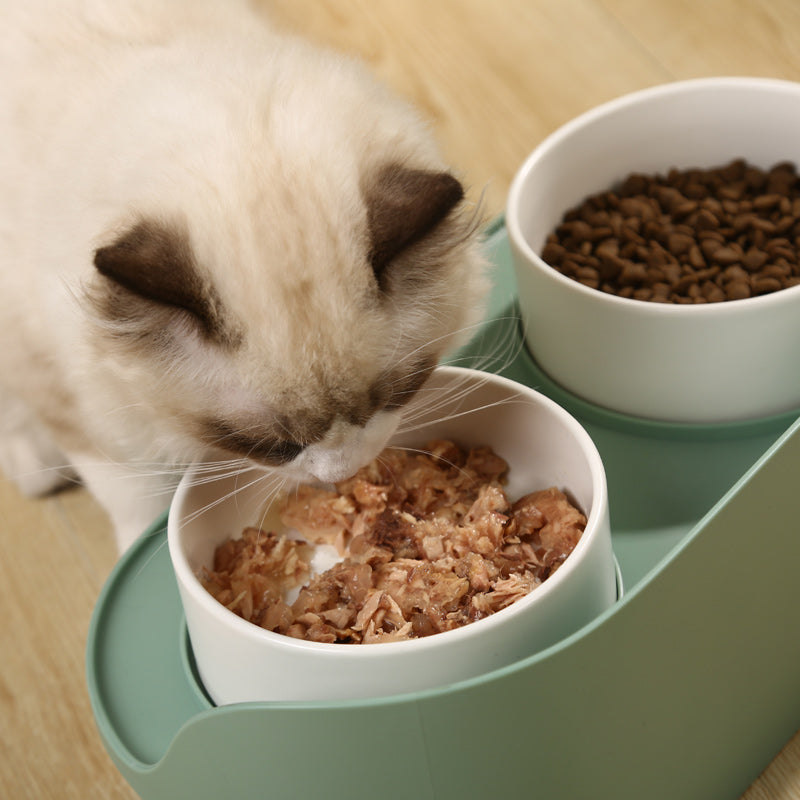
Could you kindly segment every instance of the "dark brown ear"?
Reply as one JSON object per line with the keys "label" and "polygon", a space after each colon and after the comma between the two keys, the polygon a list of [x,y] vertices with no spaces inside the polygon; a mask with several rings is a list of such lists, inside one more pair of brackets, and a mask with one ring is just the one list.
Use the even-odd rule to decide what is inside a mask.
{"label": "dark brown ear", "polygon": [[94,256],[94,264],[100,273],[128,290],[149,301],[185,310],[193,314],[207,334],[211,334],[217,327],[218,312],[212,297],[197,273],[188,238],[180,229],[150,220],[142,220],[110,245],[98,249]]}
{"label": "dark brown ear", "polygon": [[411,169],[395,164],[382,169],[372,183],[365,187],[369,232],[371,243],[370,260],[379,282],[386,266],[404,250],[430,233],[465,196],[460,182],[447,172],[433,172]]}

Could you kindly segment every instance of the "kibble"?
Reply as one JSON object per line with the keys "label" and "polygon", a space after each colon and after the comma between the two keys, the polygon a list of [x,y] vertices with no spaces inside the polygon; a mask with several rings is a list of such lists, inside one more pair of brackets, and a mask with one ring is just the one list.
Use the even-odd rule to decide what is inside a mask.
{"label": "kibble", "polygon": [[561,273],[593,289],[628,298],[652,302],[686,304],[739,300],[771,293],[800,284],[800,179],[795,164],[783,161],[764,171],[741,158],[711,169],[671,169],[664,175],[631,174],[609,191],[593,195],[567,213],[547,239],[541,257]]}

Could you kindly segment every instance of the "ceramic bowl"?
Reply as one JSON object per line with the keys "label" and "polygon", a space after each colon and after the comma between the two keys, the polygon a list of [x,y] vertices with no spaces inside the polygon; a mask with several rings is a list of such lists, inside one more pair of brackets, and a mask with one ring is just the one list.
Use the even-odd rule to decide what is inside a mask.
{"label": "ceramic bowl", "polygon": [[512,500],[530,491],[556,485],[587,515],[587,525],[581,540],[559,569],[529,595],[497,613],[456,630],[399,642],[352,645],[303,641],[259,628],[224,608],[201,585],[196,575],[203,566],[210,567],[215,547],[264,515],[263,473],[255,470],[212,480],[189,471],[178,488],[168,519],[168,542],[195,660],[204,687],[216,704],[278,700],[327,700],[387,696],[440,687],[510,664],[570,635],[613,604],[618,593],[610,536],[606,481],[603,466],[596,448],[584,429],[562,408],[535,391],[501,377],[467,369],[439,367],[414,400],[407,415],[414,417],[414,432],[395,436],[393,445],[416,446],[438,437],[450,438],[463,446],[490,445],[510,464],[507,491]]}
{"label": "ceramic bowl", "polygon": [[800,407],[800,286],[742,300],[692,306],[653,303],[612,296],[569,279],[547,265],[539,255],[546,238],[567,211],[592,194],[607,190],[633,172],[652,174],[678,169],[715,167],[740,157],[764,169],[784,160],[800,164],[800,84],[767,79],[715,78],[672,83],[628,95],[593,109],[560,128],[539,145],[521,167],[510,190],[506,216],[527,346],[540,367],[564,388],[593,403],[628,415],[674,422],[697,423],[731,422],[768,416]]}

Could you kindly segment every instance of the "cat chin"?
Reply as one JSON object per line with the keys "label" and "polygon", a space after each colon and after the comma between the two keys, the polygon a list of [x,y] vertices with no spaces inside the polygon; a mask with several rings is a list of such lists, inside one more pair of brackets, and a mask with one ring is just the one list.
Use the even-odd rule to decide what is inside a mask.
{"label": "cat chin", "polygon": [[397,428],[401,417],[400,411],[378,411],[363,427],[341,422],[334,424],[324,439],[308,447],[293,461],[279,470],[288,479],[298,482],[311,482],[334,483],[350,477],[359,469],[374,459],[382,451]]}

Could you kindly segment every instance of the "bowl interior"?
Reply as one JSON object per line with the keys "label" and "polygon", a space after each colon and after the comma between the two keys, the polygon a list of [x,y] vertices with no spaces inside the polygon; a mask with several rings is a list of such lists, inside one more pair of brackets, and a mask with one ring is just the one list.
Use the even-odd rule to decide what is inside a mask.
{"label": "bowl interior", "polygon": [[[454,368],[438,368],[409,407],[406,415],[414,429],[398,433],[390,443],[398,447],[420,447],[433,438],[450,438],[464,446],[489,445],[510,464],[507,492],[512,500],[534,490],[556,485],[566,493],[587,516],[587,531],[605,514],[605,479],[599,455],[585,430],[566,412],[547,398],[498,376]],[[228,538],[240,536],[244,526],[256,524],[281,528],[276,512],[269,508],[268,481],[261,470],[253,469],[234,475],[221,475],[214,480],[199,479],[189,471],[176,493],[169,519],[174,564],[184,579],[206,594],[194,576],[202,566],[211,566],[215,547]],[[209,594],[207,602],[216,604]]]}

